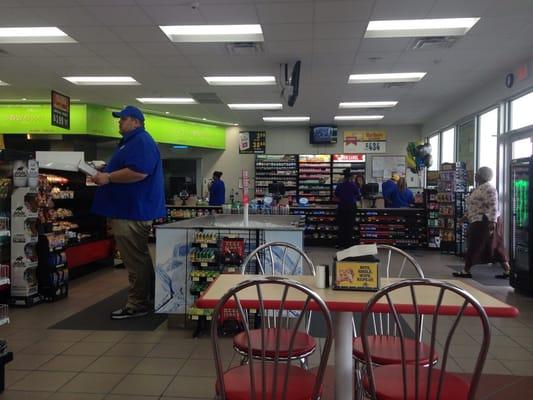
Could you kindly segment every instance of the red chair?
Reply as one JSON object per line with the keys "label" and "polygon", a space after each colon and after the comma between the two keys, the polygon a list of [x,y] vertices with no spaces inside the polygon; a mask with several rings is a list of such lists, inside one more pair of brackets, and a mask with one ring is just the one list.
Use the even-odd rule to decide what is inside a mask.
{"label": "red chair", "polygon": [[[269,242],[260,246],[250,253],[241,266],[241,273],[252,273],[264,275],[277,276],[305,274],[315,275],[315,268],[311,260],[303,251],[291,244],[283,242]],[[274,356],[274,341],[279,331],[281,343],[279,357],[286,357],[291,331],[283,327],[288,321],[284,319],[278,324],[277,312],[273,310],[267,310],[264,320],[266,324],[266,343],[264,347],[265,354],[261,354],[260,335],[262,330],[256,329],[250,330],[250,343],[252,347],[251,355],[255,358],[265,358],[270,361]],[[307,368],[307,359],[316,349],[316,340],[308,334],[311,317],[311,312],[304,314],[305,322],[304,329],[296,334],[292,354],[293,359],[298,360],[303,368]],[[249,350],[245,333],[241,332],[234,337],[233,344],[235,350],[242,356],[241,363],[248,362]]]}
{"label": "red chair", "polygon": [[[369,301],[362,315],[361,334],[363,349],[366,355],[367,370],[362,382],[362,386],[367,396],[374,400],[473,400],[475,395],[490,343],[490,327],[486,313],[477,300],[463,289],[445,282],[427,279],[414,279],[397,282],[382,289]],[[465,311],[471,316],[478,317],[483,336],[477,356],[477,362],[469,380],[446,371],[450,347],[460,321],[465,315]],[[367,331],[373,311],[387,307],[397,331],[401,357],[400,364],[375,367],[373,363],[371,343]],[[416,298],[423,295],[436,299],[433,309],[424,311],[432,313],[431,334],[429,349],[429,360],[436,355],[437,335],[444,340],[444,346],[438,364],[430,363],[425,367],[422,359],[427,356],[415,348],[413,359],[408,351],[404,330],[400,318],[408,313],[415,320],[415,334],[417,338],[422,328],[419,322],[422,316]],[[445,296],[455,296],[459,305],[459,312],[454,316],[451,324],[439,315],[442,308],[442,301]],[[398,310],[394,300],[401,292],[404,298],[409,295],[411,301],[411,309]],[[468,329],[473,329],[470,323]]]}
{"label": "red chair", "polygon": [[[330,313],[324,301],[314,292],[300,283],[279,277],[266,277],[260,280],[245,281],[228,291],[220,300],[212,313],[215,321],[226,306],[235,307],[243,320],[251,323],[241,301],[242,292],[247,291],[249,300],[250,289],[256,292],[261,316],[266,316],[267,306],[263,300],[263,293],[267,291],[279,291],[280,305],[276,309],[280,325],[282,318],[290,315],[291,310],[286,309],[287,300],[298,298],[304,305],[299,314],[292,316],[285,338],[287,342],[282,341],[282,330],[278,329],[273,334],[267,330],[265,322],[261,324],[258,336],[260,348],[252,349],[252,330],[245,324],[244,338],[248,344],[248,362],[224,371],[216,324],[212,324],[211,336],[214,351],[217,377],[216,390],[218,399],[225,400],[318,400],[322,393],[322,383],[332,342],[332,321]],[[304,316],[311,306],[323,315],[326,329],[326,336],[319,365],[316,371],[311,372],[297,365],[293,365],[296,338],[304,320]],[[267,358],[267,351],[272,351],[272,357]],[[253,354],[257,350],[259,354]]]}
{"label": "red chair", "polygon": [[[374,313],[372,317],[371,331],[373,335],[368,336],[371,357],[373,365],[387,365],[400,364],[402,359],[400,341],[397,335],[397,331],[391,323],[391,316],[387,313]],[[387,278],[393,277],[400,278],[425,278],[420,265],[414,257],[402,250],[388,245],[378,245],[378,257],[380,261],[380,269],[381,275]],[[420,335],[413,338],[405,338],[405,347],[407,362],[414,362],[416,350],[420,355],[419,360],[422,365],[428,365],[437,361],[438,356],[435,352],[434,357],[429,357],[429,347],[422,342],[422,329],[420,329]],[[354,320],[353,329],[354,333],[353,348],[353,357],[355,362],[356,380],[356,386],[359,390],[361,384],[361,378],[366,357],[362,343],[362,338],[358,336]],[[423,327],[423,315],[419,321]],[[358,397],[362,391],[358,390]]]}

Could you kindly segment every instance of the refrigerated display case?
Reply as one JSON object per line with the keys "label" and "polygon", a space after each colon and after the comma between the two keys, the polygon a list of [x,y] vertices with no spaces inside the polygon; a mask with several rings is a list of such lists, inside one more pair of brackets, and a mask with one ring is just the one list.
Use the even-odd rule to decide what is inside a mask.
{"label": "refrigerated display case", "polygon": [[532,243],[529,240],[529,232],[531,224],[531,198],[533,191],[530,183],[533,179],[533,155],[532,157],[517,159],[512,161],[510,174],[511,180],[511,194],[510,247],[510,263],[511,267],[510,282],[511,286],[533,294],[533,268],[530,256]]}

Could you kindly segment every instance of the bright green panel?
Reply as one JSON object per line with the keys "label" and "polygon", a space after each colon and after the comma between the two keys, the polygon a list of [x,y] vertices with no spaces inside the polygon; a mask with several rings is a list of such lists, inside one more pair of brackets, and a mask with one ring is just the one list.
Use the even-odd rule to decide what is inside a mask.
{"label": "bright green panel", "polygon": [[[0,134],[49,134],[53,133],[66,134],[90,134],[108,137],[120,137],[118,130],[118,122],[111,114],[114,109],[96,105],[71,104],[71,130],[59,128],[51,125],[51,104],[24,104],[8,105],[0,105]],[[218,126],[169,118],[150,114],[146,114],[146,128],[157,142],[215,149],[225,149],[225,128]]]}
{"label": "bright green panel", "polygon": [[[225,128],[213,125],[199,123],[181,120],[149,114],[145,114],[145,125],[146,129],[157,142],[164,143],[186,145],[196,147],[219,149],[225,149]],[[118,128],[118,120],[111,115],[112,111],[118,111],[107,107],[90,105],[88,108],[88,133],[108,137],[119,137]]]}
{"label": "bright green panel", "polygon": [[86,105],[79,104],[71,105],[70,124],[70,130],[68,130],[51,125],[51,104],[18,104],[14,105],[0,104],[0,133],[11,134],[37,134],[41,133],[46,134],[54,133],[69,134],[83,134],[87,132],[86,118]]}

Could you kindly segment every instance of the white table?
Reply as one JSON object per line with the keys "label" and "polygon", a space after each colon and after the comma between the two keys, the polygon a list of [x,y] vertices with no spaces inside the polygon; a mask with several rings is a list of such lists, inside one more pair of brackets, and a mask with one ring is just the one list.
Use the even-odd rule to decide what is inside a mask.
{"label": "white table", "polygon": [[[330,289],[314,289],[314,276],[287,276],[287,278],[297,281],[313,289],[325,301],[333,315],[334,323],[335,357],[335,399],[340,400],[353,399],[353,381],[354,377],[352,353],[352,318],[354,312],[362,312],[369,299],[373,296],[374,292],[352,291],[338,291]],[[236,275],[224,274],[219,276],[200,298],[197,302],[197,306],[201,308],[214,308],[222,296],[230,289],[245,280],[258,279],[264,279],[263,275]],[[488,316],[497,317],[515,317],[519,314],[517,309],[459,280],[444,280],[465,289],[475,297],[484,308]],[[429,287],[419,287],[416,291],[417,300],[421,312],[425,314],[433,314],[433,308],[438,289]],[[278,285],[273,285],[269,288],[262,287],[263,300],[268,303],[268,307],[279,308],[282,295],[282,287]],[[456,315],[462,304],[463,300],[450,294],[444,297],[439,314],[444,315]],[[240,294],[241,301],[251,308],[259,308],[256,289],[250,288]],[[286,300],[286,305],[294,309],[303,308],[304,296],[301,292],[289,291]],[[408,289],[399,291],[392,296],[393,304],[409,306],[412,304],[410,291]],[[382,287],[399,280],[395,278],[382,278],[380,282]],[[467,309],[464,315],[468,315]]]}

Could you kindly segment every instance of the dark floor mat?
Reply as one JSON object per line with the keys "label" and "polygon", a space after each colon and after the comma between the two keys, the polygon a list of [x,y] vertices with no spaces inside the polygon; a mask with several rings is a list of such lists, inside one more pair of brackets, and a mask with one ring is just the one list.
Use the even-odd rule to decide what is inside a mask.
{"label": "dark floor mat", "polygon": [[[471,270],[472,278],[481,284],[488,286],[494,286],[503,287],[510,286],[509,279],[498,279],[493,276],[503,274],[503,269],[497,265],[480,265],[478,266],[474,266]],[[463,270],[464,265],[458,265],[446,265],[450,268],[457,272],[459,272]],[[468,282],[468,278],[462,278],[450,276],[449,280],[450,279],[463,279]]]}
{"label": "dark floor mat", "polygon": [[168,319],[166,314],[150,314],[146,316],[137,318],[121,320],[111,320],[110,313],[124,306],[128,293],[128,289],[124,289],[101,301],[65,319],[48,328],[51,329],[86,330],[100,330],[104,331],[109,330],[140,331],[153,331]]}

